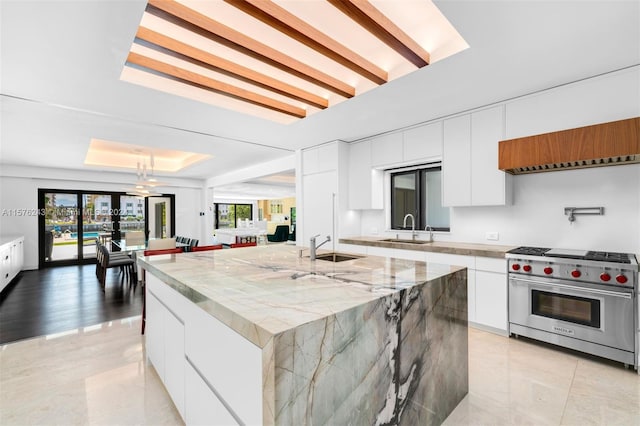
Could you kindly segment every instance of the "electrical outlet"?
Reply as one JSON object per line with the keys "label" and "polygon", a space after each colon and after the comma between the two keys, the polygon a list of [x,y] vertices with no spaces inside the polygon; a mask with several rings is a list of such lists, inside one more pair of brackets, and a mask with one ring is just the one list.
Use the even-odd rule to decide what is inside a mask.
{"label": "electrical outlet", "polygon": [[488,240],[492,240],[496,241],[499,240],[499,233],[494,231],[492,232],[486,232],[486,239]]}

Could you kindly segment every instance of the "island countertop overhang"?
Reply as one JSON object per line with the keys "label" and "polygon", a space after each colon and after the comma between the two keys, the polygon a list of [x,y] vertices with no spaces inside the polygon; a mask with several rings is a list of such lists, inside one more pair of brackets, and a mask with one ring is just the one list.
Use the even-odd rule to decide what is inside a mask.
{"label": "island countertop overhang", "polygon": [[375,256],[367,256],[344,262],[311,261],[308,257],[299,257],[296,247],[284,245],[270,245],[249,248],[145,257],[138,258],[141,266],[207,312],[262,349],[273,336],[301,325],[372,301],[414,286],[422,285],[462,269],[461,267]]}

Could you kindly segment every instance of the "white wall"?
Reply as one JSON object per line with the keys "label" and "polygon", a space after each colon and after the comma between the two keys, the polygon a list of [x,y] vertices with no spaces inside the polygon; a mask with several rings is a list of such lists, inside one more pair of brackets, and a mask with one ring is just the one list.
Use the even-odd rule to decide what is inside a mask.
{"label": "white wall", "polygon": [[[110,174],[90,172],[75,172],[69,171],[56,173],[57,179],[50,179],[39,177],[7,176],[9,170],[3,169],[0,178],[0,212],[15,209],[31,209],[36,210],[38,206],[38,188],[44,188],[51,189],[97,191],[123,191],[123,184],[117,183],[106,183],[109,179],[104,177]],[[170,187],[162,192],[175,194],[176,204],[176,234],[202,239],[205,231],[204,216],[198,216],[201,209],[201,200],[204,196],[201,187]],[[38,269],[38,216],[20,216],[2,215],[0,219],[0,235],[21,235],[25,237],[24,248],[25,258],[24,269]]]}

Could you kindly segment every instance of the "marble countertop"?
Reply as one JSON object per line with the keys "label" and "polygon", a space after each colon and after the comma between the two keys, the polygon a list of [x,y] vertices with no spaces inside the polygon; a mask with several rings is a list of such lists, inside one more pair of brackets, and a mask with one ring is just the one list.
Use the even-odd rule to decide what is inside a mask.
{"label": "marble countertop", "polygon": [[[299,257],[298,248],[284,245],[268,245],[255,247],[143,257],[138,260],[142,267],[169,285],[197,305],[261,348],[275,335],[299,326],[380,298],[407,288],[425,283],[462,269],[461,267],[374,256],[365,256],[352,260],[336,263],[322,260],[310,261],[309,257]],[[329,252],[320,249],[319,254]]]}
{"label": "marble countertop", "polygon": [[497,245],[470,243],[436,241],[429,243],[422,244],[382,241],[390,237],[383,237],[357,236],[359,237],[340,238],[339,242],[343,244],[348,244],[410,250],[451,254],[497,258],[504,258],[505,253],[510,250],[516,247],[514,246]]}

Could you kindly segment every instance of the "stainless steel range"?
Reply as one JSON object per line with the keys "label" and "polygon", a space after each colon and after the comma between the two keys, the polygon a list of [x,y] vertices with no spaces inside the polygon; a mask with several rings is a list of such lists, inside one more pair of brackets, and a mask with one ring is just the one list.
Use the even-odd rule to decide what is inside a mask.
{"label": "stainless steel range", "polygon": [[614,360],[638,368],[638,343],[636,338],[638,327],[636,300],[638,289],[638,264],[634,254],[530,247],[520,247],[507,252],[509,284],[509,334],[525,336]]}

